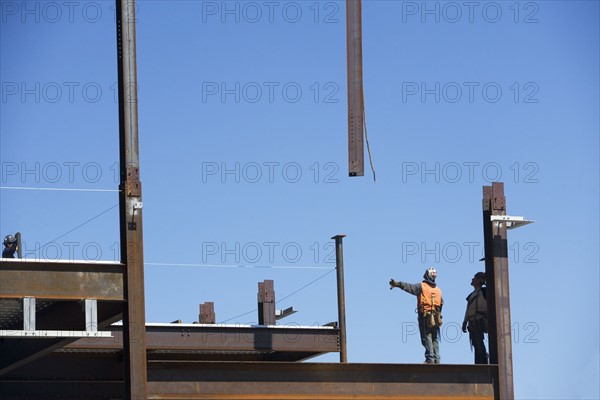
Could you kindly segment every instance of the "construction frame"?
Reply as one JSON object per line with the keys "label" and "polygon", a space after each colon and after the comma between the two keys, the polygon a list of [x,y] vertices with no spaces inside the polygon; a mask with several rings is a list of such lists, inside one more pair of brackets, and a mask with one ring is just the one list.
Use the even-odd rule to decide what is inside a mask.
{"label": "construction frame", "polygon": [[[250,326],[214,324],[214,309],[211,302],[200,305],[199,324],[146,324],[145,318],[142,201],[138,140],[136,44],[134,0],[116,0],[116,20],[119,100],[120,182],[119,186],[121,262],[38,261],[4,259],[0,260],[0,399],[46,398],[113,399],[314,399],[419,399],[445,398],[454,399],[514,399],[512,360],[506,224],[491,217],[507,215],[503,183],[494,183],[483,188],[483,222],[486,272],[491,283],[488,304],[490,323],[489,341],[491,365],[364,364],[347,362],[342,235],[335,236],[338,295],[338,322],[330,326],[286,328],[276,325],[275,301],[272,282],[259,283],[259,324]],[[362,147],[363,111],[360,0],[347,0],[349,97],[350,175],[363,175]],[[330,352],[340,353],[340,363],[309,363],[301,361]]]}

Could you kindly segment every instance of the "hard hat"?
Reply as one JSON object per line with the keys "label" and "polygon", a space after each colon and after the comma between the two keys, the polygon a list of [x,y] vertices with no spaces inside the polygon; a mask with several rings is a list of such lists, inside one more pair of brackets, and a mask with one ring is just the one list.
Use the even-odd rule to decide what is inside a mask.
{"label": "hard hat", "polygon": [[12,235],[8,235],[4,237],[4,242],[3,242],[5,245],[15,243],[17,241],[15,237]]}
{"label": "hard hat", "polygon": [[432,281],[436,281],[435,280],[437,276],[437,272],[435,268],[430,267],[425,271],[424,278]]}
{"label": "hard hat", "polygon": [[487,278],[486,279],[486,274],[483,272],[479,272],[475,274],[474,278],[478,279],[482,284],[486,284]]}

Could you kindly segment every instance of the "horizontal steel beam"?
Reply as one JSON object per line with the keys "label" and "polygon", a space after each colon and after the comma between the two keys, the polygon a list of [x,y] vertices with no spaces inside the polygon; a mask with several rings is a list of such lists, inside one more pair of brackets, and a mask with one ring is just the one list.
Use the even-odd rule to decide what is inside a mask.
{"label": "horizontal steel beam", "polygon": [[0,264],[0,298],[11,298],[34,297],[40,299],[69,300],[78,300],[86,298],[93,298],[99,300],[124,300],[123,279],[125,268],[123,264],[104,262],[65,261],[49,261],[45,262],[16,259],[1,259]]}
{"label": "horizontal steel beam", "polygon": [[[268,327],[255,326],[207,325],[184,325],[172,324],[174,325],[146,326],[146,345],[149,353],[154,351],[167,352],[237,352],[277,353],[282,352],[293,352],[316,355],[324,353],[339,351],[339,330],[332,328],[326,329],[322,327],[306,327],[302,328],[278,326]],[[122,349],[122,327],[111,327],[114,338],[97,338],[92,341],[83,339],[70,344],[65,348],[71,350]]]}
{"label": "horizontal steel beam", "polygon": [[[493,377],[497,369],[496,365],[445,365],[401,364],[364,364],[221,362],[148,362],[148,399],[314,399],[473,399],[493,399]],[[5,394],[4,399],[31,397],[42,393],[49,397],[97,399],[95,398],[122,398],[122,383],[114,380],[114,375],[104,380],[79,380],[76,373],[70,377],[73,381],[48,379],[19,380],[11,378],[0,380],[0,392]],[[107,360],[102,362],[106,369],[119,370],[113,361]]]}

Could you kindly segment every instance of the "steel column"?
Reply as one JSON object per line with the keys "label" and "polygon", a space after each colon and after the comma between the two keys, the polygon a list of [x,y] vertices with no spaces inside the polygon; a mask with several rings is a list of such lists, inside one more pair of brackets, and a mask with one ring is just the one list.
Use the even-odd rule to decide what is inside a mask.
{"label": "steel column", "polygon": [[15,234],[15,237],[17,241],[17,257],[20,259],[22,259],[22,239],[20,231]]}
{"label": "steel column", "polygon": [[347,68],[348,102],[348,145],[349,167],[349,176],[364,176],[364,105],[363,84],[362,61],[362,21],[361,0],[346,0],[346,22],[347,44]]}
{"label": "steel column", "polygon": [[145,328],[145,316],[143,254],[142,195],[139,168],[137,89],[136,54],[136,17],[134,0],[116,0],[117,49],[118,61],[120,156],[120,219],[121,261],[126,264],[125,283],[125,301],[123,313],[124,335],[124,351],[125,397],[132,399],[146,399],[147,374]]}
{"label": "steel column", "polygon": [[507,229],[506,224],[498,221],[492,222],[490,218],[494,215],[506,215],[506,199],[504,195],[504,183],[493,182],[492,186],[483,187],[483,219],[486,274],[488,278],[488,309],[490,360],[491,364],[498,364],[498,378],[495,387],[495,397],[503,400],[514,398],[512,357],[511,325],[509,291]]}
{"label": "steel column", "polygon": [[258,282],[258,325],[276,325],[275,295],[274,288],[274,280],[266,280],[263,282]]}
{"label": "steel column", "polygon": [[206,302],[200,305],[199,322],[201,324],[215,324],[216,320],[216,318],[214,310],[214,303],[212,302]]}
{"label": "steel column", "polygon": [[333,237],[330,239],[335,239],[336,259],[337,283],[338,311],[339,334],[340,346],[340,363],[347,363],[346,329],[345,312],[344,274],[343,265],[343,246],[342,239],[347,235],[341,234]]}

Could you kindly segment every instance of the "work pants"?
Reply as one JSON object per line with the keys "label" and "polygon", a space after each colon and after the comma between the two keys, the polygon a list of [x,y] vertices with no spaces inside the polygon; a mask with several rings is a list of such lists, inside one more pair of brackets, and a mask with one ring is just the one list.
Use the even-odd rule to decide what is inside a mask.
{"label": "work pants", "polygon": [[440,363],[439,342],[438,340],[439,336],[439,327],[429,328],[427,325],[426,319],[423,317],[419,317],[419,327],[422,345],[424,346],[425,350],[425,362],[438,364]]}
{"label": "work pants", "polygon": [[469,321],[468,327],[470,342],[473,347],[475,355],[475,364],[488,364],[488,360],[486,348],[484,341],[485,335],[485,323],[484,319],[483,319]]}

